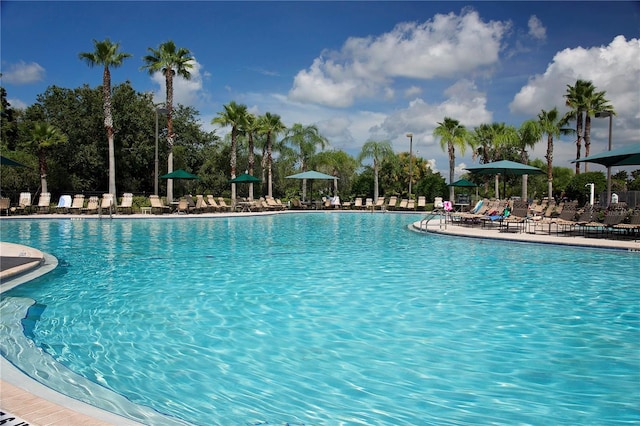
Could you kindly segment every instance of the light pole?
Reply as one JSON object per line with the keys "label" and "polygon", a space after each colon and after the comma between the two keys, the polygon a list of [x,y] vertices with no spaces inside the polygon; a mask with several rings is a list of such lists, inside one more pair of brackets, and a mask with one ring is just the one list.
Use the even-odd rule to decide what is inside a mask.
{"label": "light pole", "polygon": [[155,108],[155,147],[154,182],[154,195],[158,195],[159,162],[158,155],[158,142],[159,138],[158,119],[159,114],[167,115],[168,110],[164,108]]}
{"label": "light pole", "polygon": [[[595,113],[595,117],[600,118],[604,118],[609,117],[608,141],[608,151],[611,151],[612,147],[612,120],[613,112],[609,111],[600,111]],[[611,168],[609,165],[607,168],[607,200],[606,204],[607,208],[610,206],[611,200]]]}
{"label": "light pole", "polygon": [[410,140],[409,164],[409,199],[413,198],[412,197],[412,140],[413,134],[411,133],[407,133],[406,135]]}

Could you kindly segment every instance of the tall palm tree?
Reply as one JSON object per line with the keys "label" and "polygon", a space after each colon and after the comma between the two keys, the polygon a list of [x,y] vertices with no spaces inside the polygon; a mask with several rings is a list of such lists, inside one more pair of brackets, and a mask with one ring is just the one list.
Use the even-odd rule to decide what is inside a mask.
{"label": "tall palm tree", "polygon": [[565,135],[572,134],[575,130],[565,127],[568,123],[567,117],[561,117],[556,107],[551,110],[549,111],[542,110],[538,115],[538,122],[542,133],[547,135],[547,151],[545,157],[547,160],[547,171],[548,193],[549,200],[553,198],[553,149],[554,137],[558,137],[561,135]]}
{"label": "tall palm tree", "polygon": [[[576,121],[576,160],[581,158],[582,135],[583,129],[583,114],[586,108],[585,100],[594,89],[593,84],[589,81],[578,79],[574,86],[567,85],[567,90],[564,96],[566,100],[566,106],[570,108],[570,109],[566,116],[568,119]],[[576,175],[580,173],[580,164],[576,162],[575,171]]]}
{"label": "tall palm tree", "polygon": [[109,192],[115,199],[116,195],[115,138],[115,133],[113,125],[113,121],[111,99],[111,80],[110,67],[116,68],[122,65],[124,59],[133,56],[128,53],[120,52],[120,44],[111,42],[108,38],[102,41],[93,40],[94,48],[94,52],[83,52],[78,55],[80,59],[85,61],[90,67],[99,66],[103,66],[103,82],[102,86],[103,94],[104,125],[106,130],[108,140],[109,182]]}
{"label": "tall palm tree", "polygon": [[[246,104],[238,104],[234,101],[232,101],[228,104],[223,106],[224,111],[219,113],[211,122],[211,124],[225,126],[231,126],[231,151],[230,155],[231,179],[236,178],[237,160],[237,138],[239,134],[243,133],[247,124],[248,116],[249,115]],[[232,182],[232,195],[231,193],[232,202],[235,203],[236,197],[236,184]]]}
{"label": "tall palm tree", "polygon": [[[308,161],[316,153],[316,146],[323,150],[328,144],[327,139],[320,134],[316,125],[303,125],[299,123],[295,123],[292,127],[287,130],[282,142],[289,145],[297,151],[297,155],[301,170],[303,172],[307,171]],[[306,192],[307,180],[303,179],[302,185],[303,191],[303,200],[306,199]]]}
{"label": "tall palm tree", "polygon": [[[609,112],[615,115],[615,112],[613,107],[605,97],[606,93],[605,91],[598,91],[592,90],[585,96],[584,103],[585,122],[584,127],[585,158],[590,155],[590,147],[591,119],[597,112]],[[588,172],[588,162],[584,162],[584,169],[585,173]]]}
{"label": "tall palm tree", "polygon": [[[176,75],[180,76],[187,80],[191,78],[190,70],[193,66],[194,59],[189,50],[185,48],[177,48],[174,42],[170,40],[159,45],[157,49],[151,48],[147,48],[150,54],[143,57],[144,65],[142,69],[147,70],[150,75],[160,71],[165,78],[166,92],[166,100],[165,105],[167,120],[168,165],[168,173],[173,172],[173,147],[176,135],[173,131],[173,120],[172,116],[173,106],[173,80]],[[173,201],[173,179],[167,180],[167,202]]]}
{"label": "tall palm tree", "polygon": [[[246,116],[245,130],[248,140],[248,174],[254,176],[255,158],[255,141],[254,137],[257,132],[259,128],[258,123],[256,116],[248,112]],[[252,200],[253,198],[253,182],[249,182],[249,199]]]}
{"label": "tall palm tree", "polygon": [[389,141],[376,141],[370,140],[364,144],[358,157],[358,161],[361,163],[364,159],[369,158],[373,159],[374,181],[374,202],[377,202],[379,195],[379,168],[382,161],[387,157],[393,154],[393,150]]}
{"label": "tall palm tree", "polygon": [[27,145],[28,149],[37,155],[39,162],[39,169],[41,181],[41,192],[44,193],[48,192],[46,175],[47,177],[47,153],[48,149],[62,143],[66,143],[68,141],[68,137],[57,128],[47,123],[41,122],[37,122],[29,133],[29,137],[27,141]]}
{"label": "tall palm tree", "polygon": [[267,195],[271,198],[273,195],[272,156],[272,145],[273,147],[272,137],[276,137],[280,133],[286,130],[286,126],[283,124],[279,115],[266,112],[265,114],[259,117],[259,122],[260,132],[266,136],[266,149],[267,187]]}
{"label": "tall palm tree", "polygon": [[[438,126],[433,130],[433,135],[440,138],[440,145],[443,150],[447,149],[449,160],[449,183],[453,183],[455,168],[455,148],[457,147],[462,155],[464,155],[469,139],[468,133],[465,126],[461,125],[459,121],[448,117],[445,117],[443,122],[437,122]],[[453,186],[449,186],[450,192],[449,199],[453,202],[455,194]]]}
{"label": "tall palm tree", "polygon": [[[518,136],[517,145],[520,152],[520,162],[527,165],[529,161],[528,148],[533,148],[537,142],[541,141],[542,135],[542,131],[537,120],[528,120],[523,123],[517,131]],[[522,175],[522,200],[528,200],[528,175]]]}

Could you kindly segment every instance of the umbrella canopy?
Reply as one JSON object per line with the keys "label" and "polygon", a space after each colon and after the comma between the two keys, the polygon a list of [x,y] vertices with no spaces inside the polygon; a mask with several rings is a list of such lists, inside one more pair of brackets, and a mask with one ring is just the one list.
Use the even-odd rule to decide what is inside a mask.
{"label": "umbrella canopy", "polygon": [[285,178],[298,179],[318,179],[329,180],[338,179],[337,177],[322,173],[315,171],[308,171],[306,172],[300,173],[288,176]]}
{"label": "umbrella canopy", "polygon": [[180,169],[161,176],[162,179],[198,179],[200,178],[196,175],[192,174],[182,169]]}
{"label": "umbrella canopy", "polygon": [[[520,163],[507,160],[503,160],[499,161],[475,166],[465,168],[472,173],[480,175],[492,175],[515,176],[538,174],[543,174],[544,172],[540,169],[535,167]],[[506,179],[503,179],[503,194],[506,194]],[[496,176],[496,197],[498,197],[498,179]]]}
{"label": "umbrella canopy", "polygon": [[252,175],[245,173],[242,174],[233,179],[229,180],[229,183],[258,183],[262,180]]}
{"label": "umbrella canopy", "polygon": [[476,184],[465,179],[461,179],[457,181],[450,184],[448,184],[448,186],[459,187],[477,187],[477,185]]}
{"label": "umbrella canopy", "polygon": [[609,151],[607,151],[580,159],[571,161],[572,163],[587,162],[600,164],[606,167],[640,165],[640,143],[625,146]]}
{"label": "umbrella canopy", "polygon": [[465,168],[472,173],[482,175],[488,175],[499,174],[509,176],[516,176],[538,174],[543,174],[544,172],[538,168],[524,164],[506,160],[502,160],[496,162],[488,163]]}
{"label": "umbrella canopy", "polygon": [[22,167],[26,168],[29,166],[23,165],[23,164],[3,156],[0,156],[0,164],[4,166],[18,167]]}

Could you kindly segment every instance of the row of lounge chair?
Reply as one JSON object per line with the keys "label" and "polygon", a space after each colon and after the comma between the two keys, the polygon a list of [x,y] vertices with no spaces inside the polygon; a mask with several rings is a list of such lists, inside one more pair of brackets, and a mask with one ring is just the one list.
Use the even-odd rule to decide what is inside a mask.
{"label": "row of lounge chair", "polygon": [[630,210],[622,203],[613,205],[602,212],[598,212],[589,203],[579,210],[576,202],[566,202],[555,205],[554,201],[535,203],[531,205],[523,201],[509,201],[490,200],[485,199],[480,202],[469,212],[447,212],[447,219],[458,224],[472,226],[480,224],[484,227],[495,226],[502,232],[554,233],[558,235],[607,236],[628,236],[636,238],[640,232],[640,208]]}
{"label": "row of lounge chair", "polygon": [[[359,197],[355,198],[353,202],[349,201],[345,201],[341,203],[329,198],[325,198],[321,204],[321,208],[326,209],[376,210],[404,211],[405,210],[426,210],[426,197],[422,196],[418,197],[417,201],[412,199],[400,199],[396,196],[392,196],[387,199],[386,197],[380,197],[374,202],[373,198],[365,198]],[[309,204],[305,204],[296,199],[292,200],[292,208],[297,209],[305,209],[317,206]]]}

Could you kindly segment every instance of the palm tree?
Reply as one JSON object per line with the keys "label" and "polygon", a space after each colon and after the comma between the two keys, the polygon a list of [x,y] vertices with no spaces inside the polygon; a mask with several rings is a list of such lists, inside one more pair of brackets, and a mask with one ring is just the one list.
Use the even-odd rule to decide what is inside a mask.
{"label": "palm tree", "polygon": [[[433,135],[440,138],[440,143],[441,149],[447,149],[449,160],[449,183],[452,183],[454,179],[455,163],[455,148],[457,147],[462,155],[464,155],[469,137],[466,128],[457,120],[447,117],[445,117],[443,122],[439,122],[437,127],[433,130]],[[449,186],[450,192],[449,198],[452,202],[455,196],[454,191],[454,186]]]}
{"label": "palm tree", "polygon": [[361,163],[365,158],[370,158],[373,160],[374,180],[374,202],[377,202],[379,195],[379,171],[380,163],[387,157],[393,154],[393,150],[391,144],[387,141],[376,141],[370,140],[364,144],[358,157],[358,161]]}
{"label": "palm tree", "polygon": [[[150,54],[143,57],[145,65],[141,68],[147,70],[150,75],[160,71],[164,76],[166,88],[166,100],[165,104],[167,120],[168,165],[168,173],[173,172],[173,147],[176,135],[173,131],[173,121],[172,117],[173,105],[173,79],[176,74],[188,80],[192,77],[189,71],[193,66],[193,58],[189,50],[185,48],[177,48],[174,42],[170,40],[159,45],[158,49],[148,48]],[[167,182],[167,202],[170,203],[173,199],[173,182],[170,178]]]}
{"label": "palm tree", "polygon": [[[238,104],[234,101],[232,101],[228,104],[223,106],[224,110],[223,112],[219,112],[217,117],[212,120],[210,124],[225,126],[231,126],[231,151],[230,155],[231,179],[236,178],[237,160],[237,138],[239,134],[243,133],[247,123],[249,113],[245,104]],[[236,187],[235,183],[232,183],[232,195],[231,193],[232,202],[235,203],[236,197]]]}
{"label": "palm tree", "polygon": [[[576,121],[576,160],[581,159],[582,132],[583,126],[583,113],[586,109],[585,100],[594,89],[593,84],[589,81],[578,79],[574,86],[567,85],[567,90],[564,96],[566,99],[566,106],[570,108],[570,110],[565,117]],[[576,175],[580,173],[580,164],[576,162],[575,171]]]}
{"label": "palm tree", "polygon": [[83,52],[79,54],[79,58],[87,63],[90,67],[99,66],[103,66],[103,82],[102,86],[103,94],[104,125],[106,129],[108,141],[109,169],[109,192],[115,199],[116,195],[115,145],[115,133],[113,125],[113,121],[111,99],[111,80],[110,67],[116,68],[122,65],[124,59],[133,56],[128,53],[120,52],[120,44],[111,42],[108,38],[102,41],[93,40],[95,50],[92,52]]}
{"label": "palm tree", "polygon": [[[253,176],[254,172],[255,162],[255,143],[254,136],[257,132],[259,128],[257,119],[254,114],[247,113],[246,118],[245,129],[248,139],[248,174]],[[249,199],[252,200],[253,198],[253,182],[249,182]]]}
{"label": "palm tree", "polygon": [[41,180],[41,192],[44,193],[48,192],[46,176],[47,176],[47,152],[49,148],[68,141],[68,137],[57,128],[49,124],[42,122],[37,122],[30,131],[27,143],[27,147],[38,156],[39,164],[39,169]]}
{"label": "palm tree", "polygon": [[286,130],[286,126],[283,124],[279,115],[266,112],[265,114],[259,117],[259,123],[260,132],[266,136],[265,146],[266,150],[267,186],[267,195],[272,198],[273,194],[272,157],[272,137]]}
{"label": "palm tree", "polygon": [[[295,123],[287,132],[282,142],[291,146],[297,150],[297,155],[301,170],[303,172],[307,171],[308,160],[315,154],[317,145],[323,150],[328,144],[327,139],[319,134],[318,126],[312,125],[305,126],[299,123]],[[302,185],[303,191],[303,200],[306,199],[306,179],[303,179]]]}
{"label": "palm tree", "polygon": [[[591,117],[600,112],[609,112],[615,116],[615,112],[613,107],[605,97],[606,93],[605,91],[596,92],[591,90],[584,99],[585,113],[584,142],[585,146],[585,157],[590,156],[590,143],[591,121]],[[585,173],[588,172],[588,162],[584,162],[584,169]]]}
{"label": "palm tree", "polygon": [[[526,120],[517,131],[518,139],[516,143],[520,152],[520,162],[528,165],[529,159],[527,148],[533,148],[537,142],[541,141],[542,135],[542,131],[537,121],[533,120]],[[528,175],[522,175],[522,200],[528,200]]]}
{"label": "palm tree", "polygon": [[553,150],[554,136],[557,137],[564,135],[572,134],[575,130],[565,127],[568,123],[567,117],[561,117],[556,107],[549,111],[542,110],[538,115],[538,121],[541,132],[547,135],[547,151],[545,156],[547,160],[547,170],[548,196],[550,200],[553,198]]}

